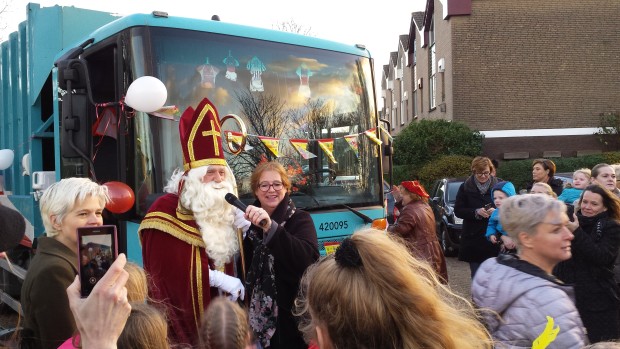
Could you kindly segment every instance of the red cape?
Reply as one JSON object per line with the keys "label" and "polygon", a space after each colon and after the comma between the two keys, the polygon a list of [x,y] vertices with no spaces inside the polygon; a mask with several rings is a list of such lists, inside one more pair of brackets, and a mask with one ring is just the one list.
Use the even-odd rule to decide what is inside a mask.
{"label": "red cape", "polygon": [[[144,268],[150,278],[149,291],[150,297],[156,301],[165,303],[170,330],[169,337],[173,343],[178,344],[184,343],[192,345],[197,344],[198,332],[203,313],[212,298],[218,295],[218,289],[209,287],[209,269],[214,268],[207,255],[202,235],[190,213],[177,212],[178,196],[173,194],[166,194],[156,200],[147,213],[139,228],[139,232],[142,248]],[[232,265],[227,265],[227,274],[232,275]]]}

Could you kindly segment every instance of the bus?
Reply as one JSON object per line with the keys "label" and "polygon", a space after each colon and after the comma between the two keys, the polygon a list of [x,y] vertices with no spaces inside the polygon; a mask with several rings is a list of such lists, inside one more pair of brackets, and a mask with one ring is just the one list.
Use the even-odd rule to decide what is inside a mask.
{"label": "bus", "polygon": [[[137,230],[151,203],[163,193],[163,188],[173,171],[184,165],[177,123],[183,111],[198,104],[205,97],[213,102],[222,120],[222,132],[226,133],[227,161],[235,175],[239,198],[246,203],[254,201],[248,182],[253,169],[260,161],[279,161],[286,167],[293,184],[292,198],[298,208],[310,212],[316,225],[321,254],[331,253],[340,241],[357,229],[385,216],[383,176],[389,157],[389,138],[378,115],[371,54],[364,46],[343,44],[303,35],[203,19],[173,17],[161,12],[118,17],[104,12],[57,6],[43,8],[36,4],[28,4],[28,19],[1,46],[0,149],[10,149],[15,156],[12,165],[0,171],[2,188],[1,203],[21,211],[28,222],[27,237],[17,249],[8,252],[13,265],[0,261],[7,277],[23,278],[32,252],[30,243],[44,232],[37,200],[49,184],[67,177],[90,177],[100,183],[122,182],[135,193],[135,204],[123,213],[105,212],[105,223],[118,225],[119,251],[127,254],[129,259],[141,264],[142,256]],[[167,90],[165,106],[157,111],[146,112],[132,109],[123,103],[132,82],[147,76],[159,79]],[[4,288],[3,300],[19,295]]]}

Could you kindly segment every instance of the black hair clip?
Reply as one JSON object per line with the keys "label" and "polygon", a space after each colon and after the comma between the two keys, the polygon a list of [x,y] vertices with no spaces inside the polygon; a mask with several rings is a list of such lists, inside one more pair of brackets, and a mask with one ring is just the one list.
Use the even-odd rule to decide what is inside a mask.
{"label": "black hair clip", "polygon": [[335,253],[335,259],[338,264],[343,267],[347,267],[356,268],[362,266],[362,261],[358,251],[353,241],[349,238],[345,238],[337,249]]}

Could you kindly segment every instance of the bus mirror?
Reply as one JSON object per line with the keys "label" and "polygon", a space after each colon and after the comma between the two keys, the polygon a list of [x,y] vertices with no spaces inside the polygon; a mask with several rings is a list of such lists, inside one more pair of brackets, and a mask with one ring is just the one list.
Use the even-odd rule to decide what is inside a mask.
{"label": "bus mirror", "polygon": [[90,131],[90,127],[87,116],[88,114],[87,110],[89,105],[88,97],[83,93],[72,93],[69,98],[69,91],[63,98],[61,106],[62,106],[61,136],[62,144],[62,156],[66,158],[78,158],[86,156],[90,154],[92,136]]}

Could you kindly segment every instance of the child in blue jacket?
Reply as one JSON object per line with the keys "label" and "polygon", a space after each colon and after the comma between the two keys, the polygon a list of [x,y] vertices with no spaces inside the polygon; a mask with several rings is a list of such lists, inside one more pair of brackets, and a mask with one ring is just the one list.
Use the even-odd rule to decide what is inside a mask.
{"label": "child in blue jacket", "polygon": [[573,184],[567,184],[566,186],[558,198],[560,200],[567,204],[574,205],[575,201],[579,199],[582,193],[586,186],[590,185],[591,174],[591,170],[587,168],[583,168],[574,171],[573,176]]}
{"label": "child in blue jacket", "polygon": [[486,236],[488,240],[494,244],[498,244],[498,234],[503,244],[502,249],[503,252],[511,252],[517,247],[510,237],[508,237],[499,220],[499,210],[503,200],[511,196],[517,195],[514,185],[508,181],[503,181],[498,183],[491,189],[491,195],[493,198],[496,209],[491,214],[487,227]]}

